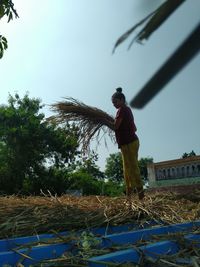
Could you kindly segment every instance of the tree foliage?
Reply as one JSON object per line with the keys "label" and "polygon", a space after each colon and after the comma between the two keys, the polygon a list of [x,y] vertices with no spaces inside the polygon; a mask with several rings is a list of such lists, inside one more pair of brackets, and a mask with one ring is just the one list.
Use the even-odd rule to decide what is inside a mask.
{"label": "tree foliage", "polygon": [[80,154],[80,159],[76,162],[74,167],[76,170],[76,171],[89,174],[91,176],[95,179],[99,180],[103,179],[105,175],[104,174],[100,169],[99,167],[96,163],[98,160],[98,155],[94,151],[90,151],[92,152],[86,157],[82,157]]}
{"label": "tree foliage", "polygon": [[30,99],[27,94],[21,99],[17,93],[14,97],[9,94],[8,105],[0,105],[0,157],[2,164],[0,170],[0,182],[1,190],[11,193],[21,191],[25,180],[31,181],[36,180],[40,177],[45,176],[45,171],[52,166],[60,168],[73,161],[78,152],[77,150],[78,146],[76,133],[76,129],[69,125],[64,128],[60,128],[48,123],[45,119],[44,114],[39,111],[43,108],[39,99]]}
{"label": "tree foliage", "polygon": [[109,156],[106,160],[105,173],[107,178],[113,181],[123,181],[123,168],[121,152],[116,152],[118,153],[110,154]]}
{"label": "tree foliage", "polygon": [[119,196],[124,195],[125,189],[124,183],[120,183],[115,181],[109,180],[106,182],[102,183],[101,189],[101,193],[104,195],[115,197],[113,196]]}
{"label": "tree foliage", "polygon": [[[8,22],[14,18],[18,18],[18,16],[17,12],[14,7],[14,3],[10,0],[1,0],[0,3],[0,19],[1,19],[5,16],[7,16]],[[0,33],[0,58],[2,58],[4,54],[4,51],[7,49],[8,45],[7,39]]]}
{"label": "tree foliage", "polygon": [[84,171],[78,171],[74,173],[70,173],[69,184],[68,190],[78,190],[82,191],[83,195],[100,195],[101,193],[101,189],[99,181],[95,179],[94,178],[92,175]]}
{"label": "tree foliage", "polygon": [[191,152],[187,153],[185,152],[182,156],[182,158],[186,158],[194,156],[196,156],[196,153],[192,150]]}

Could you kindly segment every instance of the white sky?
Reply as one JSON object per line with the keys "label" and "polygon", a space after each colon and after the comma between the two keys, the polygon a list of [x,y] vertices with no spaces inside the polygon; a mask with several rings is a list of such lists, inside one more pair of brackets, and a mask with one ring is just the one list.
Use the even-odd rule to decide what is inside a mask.
{"label": "white sky", "polygon": [[[9,23],[0,21],[0,33],[6,36],[9,46],[4,56],[0,61],[0,104],[6,104],[9,93],[13,94],[17,91],[22,98],[28,90],[30,97],[37,97],[41,99],[43,104],[47,105],[44,110],[47,118],[50,114],[49,105],[61,100],[65,97],[69,96],[88,104],[102,109],[112,115],[116,112],[110,100],[115,88],[121,86],[128,102],[133,98],[142,87],[186,37],[199,21],[200,0],[187,0],[150,38],[144,45],[134,44],[128,52],[127,49],[131,38],[120,46],[112,56],[111,52],[118,37],[158,6],[163,1],[155,0],[150,2],[146,0],[56,0],[13,0],[20,18]],[[171,159],[180,158],[184,152],[194,151],[200,154],[200,66],[200,58],[199,53],[145,108],[138,110],[133,110],[141,143],[139,157],[153,157],[155,162]],[[105,163],[105,159],[112,153],[118,152],[117,146],[110,143],[107,138],[109,148],[105,148],[104,143],[98,148],[99,160],[99,165],[103,170]]]}

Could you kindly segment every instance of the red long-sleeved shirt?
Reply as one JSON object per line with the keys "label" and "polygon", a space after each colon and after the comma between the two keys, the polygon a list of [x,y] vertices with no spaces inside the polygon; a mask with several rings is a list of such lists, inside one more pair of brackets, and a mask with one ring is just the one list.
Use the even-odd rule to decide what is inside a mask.
{"label": "red long-sleeved shirt", "polygon": [[115,130],[116,140],[118,144],[119,148],[123,145],[131,143],[133,141],[138,139],[138,138],[135,132],[136,132],[137,129],[134,122],[134,118],[131,109],[127,106],[123,106],[118,109],[115,120],[119,119],[120,117],[122,120],[122,121],[118,129]]}

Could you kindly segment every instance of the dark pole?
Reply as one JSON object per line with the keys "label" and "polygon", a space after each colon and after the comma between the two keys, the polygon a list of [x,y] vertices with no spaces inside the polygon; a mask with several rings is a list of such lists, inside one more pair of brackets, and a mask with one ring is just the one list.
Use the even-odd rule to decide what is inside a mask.
{"label": "dark pole", "polygon": [[164,64],[146,84],[132,100],[131,99],[130,105],[135,108],[143,108],[157,93],[161,91],[166,84],[197,54],[200,49],[200,22],[197,26],[189,36],[182,44],[170,57]]}

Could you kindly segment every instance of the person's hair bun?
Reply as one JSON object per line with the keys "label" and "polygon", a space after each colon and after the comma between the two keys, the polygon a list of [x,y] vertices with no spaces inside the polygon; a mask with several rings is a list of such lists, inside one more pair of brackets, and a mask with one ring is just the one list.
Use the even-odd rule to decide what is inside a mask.
{"label": "person's hair bun", "polygon": [[120,87],[118,88],[116,88],[116,90],[118,93],[122,93],[122,88]]}

